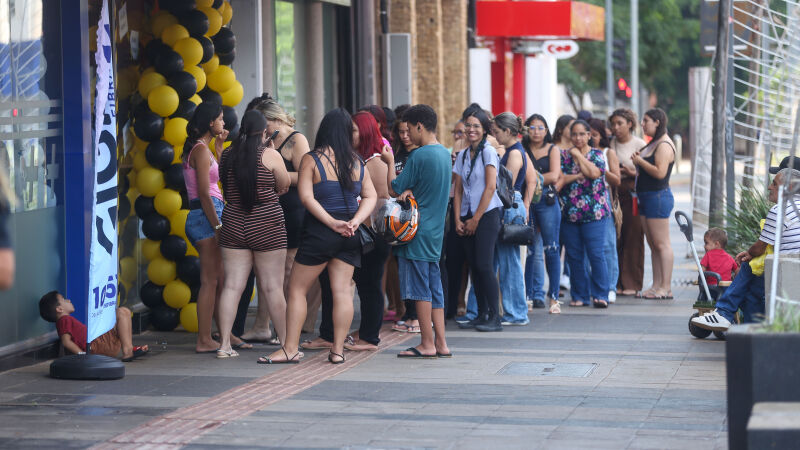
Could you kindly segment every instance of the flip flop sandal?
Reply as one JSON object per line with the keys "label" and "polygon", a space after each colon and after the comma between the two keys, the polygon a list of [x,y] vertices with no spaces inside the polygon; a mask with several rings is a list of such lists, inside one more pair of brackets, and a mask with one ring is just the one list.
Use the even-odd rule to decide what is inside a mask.
{"label": "flip flop sandal", "polygon": [[408,332],[408,326],[407,326],[404,324],[398,324],[400,323],[393,325],[391,329],[394,331],[401,332]]}
{"label": "flip flop sandal", "polygon": [[607,308],[608,306],[608,302],[604,300],[596,299],[592,301],[592,303],[595,308],[601,308],[599,309]]}
{"label": "flip flop sandal", "polygon": [[255,347],[251,344],[243,341],[238,344],[232,345],[232,349],[237,350],[249,350],[254,348]]}
{"label": "flip flop sandal", "polygon": [[238,357],[239,356],[238,352],[235,351],[237,350],[231,349],[230,351],[226,351],[219,349],[216,353],[216,358],[221,359],[225,359],[229,358]]}
{"label": "flip flop sandal", "polygon": [[301,348],[307,350],[317,350],[330,349],[332,345],[331,343],[327,343],[327,345],[323,344],[313,344],[313,340],[304,340],[300,345]]}
{"label": "flip flop sandal", "polygon": [[267,356],[263,356],[257,359],[257,364],[299,364],[300,360],[298,356],[302,357],[302,353],[298,351],[297,353],[290,358],[284,347],[280,347],[287,359],[280,361],[273,360]]}
{"label": "flip flop sandal", "polygon": [[196,349],[195,353],[200,354],[216,353],[219,349],[219,348],[217,349],[201,351],[197,351]]}
{"label": "flip flop sandal", "polygon": [[653,296],[651,295],[655,295],[655,291],[651,290],[653,289],[648,289],[648,290],[636,292],[635,297],[636,298],[640,299],[649,298],[648,295]]}
{"label": "flip flop sandal", "polygon": [[436,359],[438,356],[438,354],[428,355],[423,354],[417,349],[413,347],[408,347],[405,351],[411,352],[413,354],[398,354],[397,357],[400,358],[411,358],[432,359]]}
{"label": "flip flop sandal", "polygon": [[436,355],[439,358],[452,358],[454,354],[450,353],[443,353],[437,352]]}
{"label": "flip flop sandal", "polygon": [[420,326],[417,326],[407,325],[407,332],[410,333],[417,333],[417,334],[421,333],[421,329]]}
{"label": "flip flop sandal", "polygon": [[552,302],[549,309],[549,313],[552,314],[561,314],[561,309],[560,304],[561,306],[562,302],[555,300],[557,301],[550,301]]}
{"label": "flip flop sandal", "polygon": [[581,307],[586,305],[583,302],[579,301],[571,301],[569,304],[570,307]]}
{"label": "flip flop sandal", "polygon": [[148,353],[150,349],[143,346],[134,346],[133,351],[131,356],[126,358],[122,358],[123,363],[124,362],[129,362]]}
{"label": "flip flop sandal", "polygon": [[281,343],[278,337],[273,337],[273,338],[267,341],[266,344],[271,345],[281,345]]}
{"label": "flip flop sandal", "polygon": [[[332,351],[330,351],[328,357],[328,361],[333,364],[341,364],[345,362],[345,358],[343,354],[339,354]],[[333,358],[334,356],[342,359],[339,360],[334,360]]]}

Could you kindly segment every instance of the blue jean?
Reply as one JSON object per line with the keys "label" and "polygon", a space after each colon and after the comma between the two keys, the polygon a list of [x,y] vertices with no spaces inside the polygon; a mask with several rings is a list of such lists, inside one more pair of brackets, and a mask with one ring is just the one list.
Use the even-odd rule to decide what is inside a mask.
{"label": "blue jean", "polygon": [[[509,322],[528,323],[527,308],[524,285],[524,277],[520,254],[520,245],[503,244],[498,239],[495,250],[494,266],[499,275],[499,283],[504,314],[501,320]],[[519,192],[515,192],[514,202],[518,204],[516,208],[509,208],[504,210],[503,223],[524,223],[527,212]]]}
{"label": "blue jean", "polygon": [[717,312],[732,323],[737,310],[741,308],[743,315],[743,321],[746,323],[755,322],[755,315],[764,315],[765,309],[765,292],[764,277],[754,275],[748,261],[742,264],[738,273],[733,279],[731,284],[720,297],[716,303]]}
{"label": "blue jean", "polygon": [[440,270],[438,262],[421,261],[408,259],[399,255],[397,258],[400,283],[401,296],[404,300],[425,301],[432,303],[432,309],[444,309],[444,297]]}
{"label": "blue jean", "polygon": [[617,245],[617,236],[615,223],[613,217],[610,217],[607,221],[608,223],[605,244],[606,242],[605,252],[608,271],[608,291],[616,291],[618,281],[619,271]]}
{"label": "blue jean", "polygon": [[[592,299],[607,300],[609,291],[607,259],[605,253],[607,229],[610,219],[607,217],[601,220],[583,223],[573,223],[565,220],[562,226],[563,237],[566,250],[567,262],[570,268],[571,295],[573,300],[589,304]],[[584,252],[588,258],[592,274],[590,278],[586,270]]]}
{"label": "blue jean", "polygon": [[530,220],[535,230],[534,244],[528,247],[525,271],[526,298],[542,300],[545,298],[544,285],[544,273],[546,265],[549,284],[547,295],[548,299],[558,299],[561,269],[559,236],[561,220],[561,213],[559,204],[547,205],[544,201],[540,201],[531,207]]}

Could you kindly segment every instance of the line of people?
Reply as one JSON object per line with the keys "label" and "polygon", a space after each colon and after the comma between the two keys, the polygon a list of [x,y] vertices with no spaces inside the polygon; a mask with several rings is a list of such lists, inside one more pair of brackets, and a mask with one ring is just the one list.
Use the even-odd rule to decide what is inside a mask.
{"label": "line of people", "polygon": [[[672,258],[667,225],[673,201],[668,182],[676,154],[666,131],[667,117],[659,108],[648,111],[641,124],[649,145],[634,136],[636,118],[630,110],[617,110],[605,121],[588,117],[560,117],[552,134],[544,117],[534,114],[525,121],[508,111],[494,117],[475,103],[469,106],[453,129],[454,147],[449,151],[437,141],[437,115],[428,105],[401,106],[394,111],[371,105],[352,115],[338,107],[322,119],[313,147],[293,128],[294,120],[267,94],[252,100],[243,116],[239,134],[228,149],[221,148],[225,137],[220,106],[212,103],[200,104],[187,128],[184,170],[191,209],[185,230],[200,254],[202,276],[198,304],[197,352],[214,352],[218,358],[234,357],[252,341],[277,340],[281,348],[257,361],[266,364],[299,362],[303,349],[328,349],[330,363],[345,362],[344,350],[376,350],[383,320],[399,319],[392,329],[421,334],[421,343],[397,356],[431,358],[452,356],[444,335],[445,318],[456,318],[461,328],[500,332],[504,325],[526,325],[530,308],[547,306],[552,314],[560,313],[561,249],[565,250],[572,306],[607,307],[617,293],[669,299]],[[362,248],[371,214],[385,199],[411,197],[418,203],[420,222],[416,237],[409,244],[392,247],[378,238]],[[499,238],[507,225],[529,223],[535,232],[523,267],[519,245]],[[653,252],[653,287],[642,291],[644,235]],[[242,331],[253,282],[258,286],[258,313],[252,330]],[[355,288],[359,291],[361,322],[358,332],[350,335]],[[300,342],[301,333],[312,331],[319,305],[322,311],[318,338]],[[510,181],[510,199],[501,199],[497,189],[506,173]],[[217,344],[211,332],[213,317],[220,331]],[[474,288],[467,293],[467,277]],[[209,148],[213,137],[216,153]]]}

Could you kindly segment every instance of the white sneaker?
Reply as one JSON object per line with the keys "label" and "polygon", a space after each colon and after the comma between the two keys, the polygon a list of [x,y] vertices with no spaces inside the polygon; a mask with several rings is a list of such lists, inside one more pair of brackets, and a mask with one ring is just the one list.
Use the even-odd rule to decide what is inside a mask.
{"label": "white sneaker", "polygon": [[616,300],[616,291],[612,290],[608,292],[608,302],[613,304]]}
{"label": "white sneaker", "polygon": [[563,274],[562,273],[560,280],[560,287],[566,290],[570,290],[571,286],[569,277]]}
{"label": "white sneaker", "polygon": [[691,319],[692,324],[704,329],[714,331],[727,331],[731,324],[728,320],[718,313],[716,309],[713,312]]}

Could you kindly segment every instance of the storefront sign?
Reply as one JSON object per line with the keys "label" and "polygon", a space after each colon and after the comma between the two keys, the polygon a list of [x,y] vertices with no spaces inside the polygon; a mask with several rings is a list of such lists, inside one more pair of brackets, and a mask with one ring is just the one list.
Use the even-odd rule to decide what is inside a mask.
{"label": "storefront sign", "polygon": [[542,49],[545,54],[549,54],[557,59],[567,59],[577,54],[579,50],[579,46],[575,41],[567,40],[549,40],[542,43]]}
{"label": "storefront sign", "polygon": [[117,282],[118,257],[117,252],[117,195],[116,129],[114,77],[108,7],[108,0],[104,0],[97,29],[97,49],[95,57],[97,65],[94,140],[94,164],[93,215],[90,247],[88,311],[87,315],[88,343],[114,327],[116,318]]}

